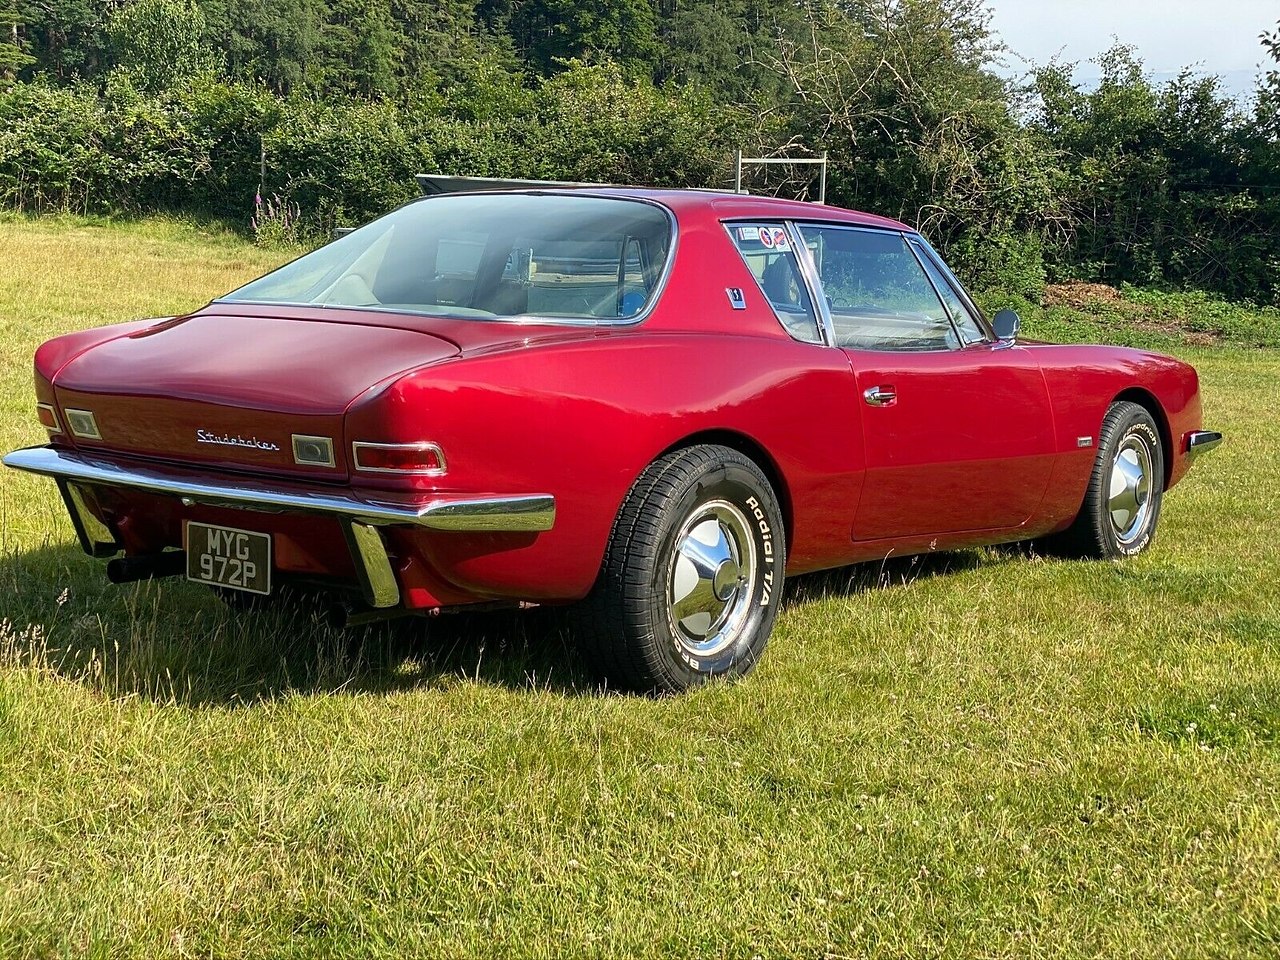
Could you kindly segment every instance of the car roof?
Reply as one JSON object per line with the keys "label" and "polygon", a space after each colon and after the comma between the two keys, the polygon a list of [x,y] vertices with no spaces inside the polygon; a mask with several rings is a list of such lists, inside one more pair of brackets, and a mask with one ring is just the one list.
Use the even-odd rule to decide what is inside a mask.
{"label": "car roof", "polygon": [[546,194],[572,196],[595,196],[654,201],[670,209],[680,218],[701,215],[727,220],[760,218],[834,222],[914,233],[915,229],[897,220],[869,213],[818,203],[712,190],[581,185],[583,186],[486,190],[474,191],[480,193]]}

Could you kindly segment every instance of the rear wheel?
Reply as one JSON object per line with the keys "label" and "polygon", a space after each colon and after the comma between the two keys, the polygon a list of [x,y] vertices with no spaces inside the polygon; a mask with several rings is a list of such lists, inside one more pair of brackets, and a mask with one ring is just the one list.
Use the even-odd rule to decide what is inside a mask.
{"label": "rear wheel", "polygon": [[1103,559],[1136,555],[1146,549],[1155,534],[1163,497],[1164,454],[1159,431],[1150,413],[1143,406],[1127,401],[1113,403],[1103,420],[1097,457],[1081,510],[1072,526],[1046,544],[1052,550],[1070,555]]}
{"label": "rear wheel", "polygon": [[740,676],[752,668],[763,651],[775,621],[783,583],[785,543],[780,507],[771,485],[754,461],[729,448],[706,445],[679,450],[654,462],[636,482],[617,516],[599,580],[577,612],[575,627],[583,652],[596,670],[609,684],[641,691],[681,691],[714,679]]}

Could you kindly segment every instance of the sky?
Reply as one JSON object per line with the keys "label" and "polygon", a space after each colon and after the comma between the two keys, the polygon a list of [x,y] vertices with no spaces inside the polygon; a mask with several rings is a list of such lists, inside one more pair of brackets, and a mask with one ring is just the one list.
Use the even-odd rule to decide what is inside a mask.
{"label": "sky", "polygon": [[[1174,76],[1184,65],[1223,75],[1234,93],[1251,87],[1264,54],[1257,37],[1263,30],[1274,30],[1280,17],[1279,0],[987,0],[993,13],[992,26],[1013,52],[1040,64],[1057,54],[1067,61],[1081,61],[1076,78],[1086,80],[1097,75],[1097,69],[1086,62],[1112,45],[1113,37],[1134,46],[1149,70],[1158,77]],[[1008,73],[1020,73],[1027,67],[1016,56],[1008,56]]]}

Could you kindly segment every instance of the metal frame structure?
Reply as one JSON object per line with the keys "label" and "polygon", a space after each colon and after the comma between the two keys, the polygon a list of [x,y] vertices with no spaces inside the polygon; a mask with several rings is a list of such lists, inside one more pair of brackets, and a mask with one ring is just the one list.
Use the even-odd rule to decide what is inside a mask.
{"label": "metal frame structure", "polygon": [[759,165],[816,165],[820,167],[819,182],[819,196],[816,202],[820,204],[825,204],[826,187],[826,178],[828,162],[828,155],[825,150],[818,158],[768,157],[744,157],[742,151],[738,149],[736,157],[735,193],[742,193],[742,173],[744,164]]}

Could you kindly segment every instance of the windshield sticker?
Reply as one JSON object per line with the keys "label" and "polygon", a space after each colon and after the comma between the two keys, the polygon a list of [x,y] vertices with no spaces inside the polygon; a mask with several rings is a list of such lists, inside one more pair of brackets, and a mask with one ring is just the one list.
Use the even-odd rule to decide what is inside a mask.
{"label": "windshield sticker", "polygon": [[773,231],[769,228],[759,228],[759,240],[764,247],[772,249],[774,245]]}
{"label": "windshield sticker", "polygon": [[761,232],[759,227],[753,226],[743,226],[738,229],[738,234],[741,241],[759,241]]}
{"label": "windshield sticker", "polygon": [[767,245],[779,250],[785,250],[789,249],[787,234],[783,228],[770,228],[767,230],[761,230],[762,241],[766,232],[771,233],[771,241]]}

